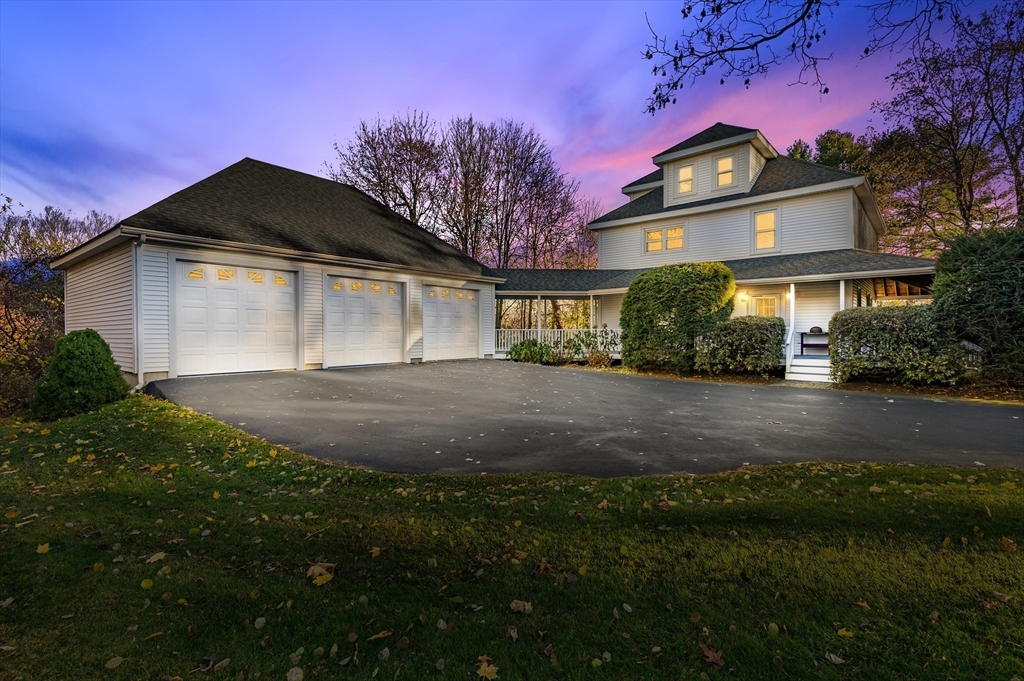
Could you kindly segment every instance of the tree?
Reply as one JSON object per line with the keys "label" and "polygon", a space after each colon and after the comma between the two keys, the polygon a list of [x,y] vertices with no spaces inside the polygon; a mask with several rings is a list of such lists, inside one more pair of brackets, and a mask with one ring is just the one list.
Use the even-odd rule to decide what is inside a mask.
{"label": "tree", "polygon": [[442,135],[440,177],[435,186],[438,191],[438,218],[442,233],[453,245],[475,259],[483,256],[489,207],[489,184],[493,176],[493,127],[481,124],[471,116],[466,118],[454,117]]}
{"label": "tree", "polygon": [[813,151],[811,145],[802,139],[797,138],[787,149],[786,153],[789,157],[800,160],[808,161],[812,161]]}
{"label": "tree", "polygon": [[860,172],[868,146],[865,140],[856,138],[853,133],[830,129],[817,136],[815,140],[815,151],[813,157],[813,162],[847,171]]}
{"label": "tree", "polygon": [[[829,61],[833,56],[821,50],[821,44],[833,19],[833,9],[839,6],[838,0],[684,0],[681,15],[683,26],[676,38],[670,39],[651,28],[652,38],[642,57],[653,62],[652,74],[659,79],[647,101],[646,112],[653,113],[675,103],[679,90],[703,77],[718,74],[721,85],[730,79],[741,79],[747,87],[752,77],[767,74],[771,68],[793,60],[800,66],[796,82],[812,81],[823,95],[829,92],[820,69],[821,63]],[[864,8],[868,10],[866,56],[879,51],[908,48],[915,52],[933,43],[932,34],[945,20],[961,21],[966,0],[865,0]]]}

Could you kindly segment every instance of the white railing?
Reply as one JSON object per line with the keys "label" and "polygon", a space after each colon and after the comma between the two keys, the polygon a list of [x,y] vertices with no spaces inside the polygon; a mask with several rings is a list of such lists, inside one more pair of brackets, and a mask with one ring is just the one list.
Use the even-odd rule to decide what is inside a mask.
{"label": "white railing", "polygon": [[588,333],[589,329],[495,329],[496,352],[503,353],[516,343],[529,339],[535,339],[550,346],[571,339],[576,336]]}
{"label": "white railing", "polygon": [[786,343],[786,351],[785,368],[787,375],[790,371],[794,355],[794,344],[795,326],[789,329],[789,331]]}

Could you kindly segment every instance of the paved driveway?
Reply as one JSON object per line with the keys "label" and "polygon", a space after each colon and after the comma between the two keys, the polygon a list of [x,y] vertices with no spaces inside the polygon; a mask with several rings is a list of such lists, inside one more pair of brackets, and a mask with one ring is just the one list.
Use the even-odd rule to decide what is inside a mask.
{"label": "paved driveway", "polygon": [[483,360],[312,371],[231,375],[164,380],[153,384],[154,392],[272,441],[312,455],[388,471],[419,473],[481,473],[555,471],[600,477],[728,470],[743,465],[819,459],[944,464],[1024,465],[1024,408],[964,401],[858,393],[783,386],[754,386],[660,379]]}

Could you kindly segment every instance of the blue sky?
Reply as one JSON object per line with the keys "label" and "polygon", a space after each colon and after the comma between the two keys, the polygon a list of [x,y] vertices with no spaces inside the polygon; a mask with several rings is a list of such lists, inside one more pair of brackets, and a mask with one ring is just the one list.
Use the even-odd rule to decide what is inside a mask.
{"label": "blue sky", "polygon": [[789,86],[797,71],[790,65],[751,85],[706,83],[687,91],[676,106],[653,116],[642,112],[654,80],[640,56],[650,35],[644,14],[663,33],[677,27],[681,2],[460,3],[16,2],[0,0],[0,191],[36,211],[49,204],[82,212],[93,208],[124,217],[246,156],[317,174],[332,154],[331,142],[347,138],[360,120],[419,108],[440,119],[467,113],[485,120],[511,116],[535,127],[551,144],[557,161],[609,209],[625,201],[618,188],[652,169],[650,156],[718,120],[761,129],[781,152],[798,135],[808,139],[830,126],[861,132],[873,119],[869,104],[889,94],[885,78],[900,55],[858,59],[865,39],[865,14],[853,3],[843,3],[826,45],[835,60],[825,67],[832,93],[823,97],[813,86]]}

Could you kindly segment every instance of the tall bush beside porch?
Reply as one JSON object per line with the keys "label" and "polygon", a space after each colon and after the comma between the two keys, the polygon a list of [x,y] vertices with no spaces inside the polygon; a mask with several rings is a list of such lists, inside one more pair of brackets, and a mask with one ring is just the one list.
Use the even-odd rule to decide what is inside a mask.
{"label": "tall bush beside porch", "polygon": [[786,323],[781,317],[743,316],[730,319],[718,324],[708,333],[697,340],[695,368],[714,374],[724,371],[743,373],[756,373],[766,377],[771,371],[779,368],[786,339]]}
{"label": "tall bush beside porch", "polygon": [[696,338],[708,332],[716,323],[727,320],[731,316],[736,285],[732,271],[719,261],[668,265],[651,269],[635,278],[624,297],[620,315],[622,354],[623,365],[636,369],[653,369],[687,372],[694,368]]}

